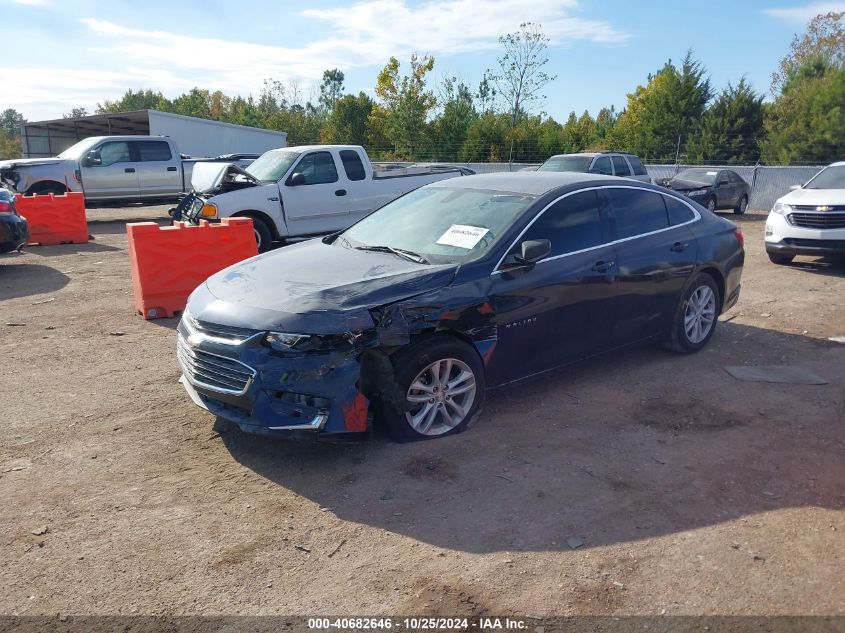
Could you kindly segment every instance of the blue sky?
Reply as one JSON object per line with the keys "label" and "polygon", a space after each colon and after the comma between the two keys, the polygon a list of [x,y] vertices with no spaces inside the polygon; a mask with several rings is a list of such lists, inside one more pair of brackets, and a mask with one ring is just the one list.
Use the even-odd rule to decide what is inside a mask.
{"label": "blue sky", "polygon": [[706,67],[717,90],[745,75],[759,92],[768,93],[771,74],[793,37],[816,12],[845,11],[845,1],[735,0],[684,1],[560,0],[553,2],[518,0],[384,0],[288,2],[256,0],[240,3],[221,0],[145,0],[97,2],[89,0],[0,0],[4,21],[0,108],[15,107],[31,120],[57,118],[77,105],[92,111],[98,101],[119,96],[127,89],[152,88],[171,98],[196,85],[234,95],[257,94],[265,78],[298,82],[305,99],[318,86],[323,69],[337,67],[345,71],[347,92],[372,91],[376,76],[391,54],[406,64],[412,50],[435,56],[434,80],[454,74],[475,87],[487,68],[495,67],[499,50],[498,35],[517,30],[521,21],[538,22],[551,39],[548,70],[558,78],[544,90],[547,98],[539,109],[562,121],[570,111],[595,113],[603,106],[625,107],[626,95],[670,58],[679,61],[690,47]]}

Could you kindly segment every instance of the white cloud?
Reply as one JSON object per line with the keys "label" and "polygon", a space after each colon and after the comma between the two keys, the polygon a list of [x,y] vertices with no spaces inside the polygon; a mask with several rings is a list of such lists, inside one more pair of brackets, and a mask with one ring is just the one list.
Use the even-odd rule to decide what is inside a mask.
{"label": "white cloud", "polygon": [[11,2],[22,5],[33,6],[41,5],[45,4],[45,0],[11,0]]}
{"label": "white cloud", "polygon": [[771,8],[764,11],[767,15],[786,21],[794,23],[805,23],[809,21],[817,15],[832,12],[845,12],[845,2],[819,2],[795,7],[785,8]]}
{"label": "white cloud", "polygon": [[[404,62],[413,51],[432,54],[439,59],[499,49],[498,36],[518,30],[520,21],[539,22],[554,46],[564,46],[576,41],[587,41],[604,45],[622,44],[630,37],[608,23],[576,17],[579,4],[576,0],[528,3],[523,0],[432,0],[411,6],[407,0],[366,0],[343,8],[305,9],[299,17],[315,21],[323,37],[297,48],[192,36],[164,31],[150,31],[95,18],[80,19],[91,38],[82,33],[79,40],[97,42],[88,49],[90,59],[104,59],[103,68],[127,68],[127,72],[53,68],[49,69],[7,69],[15,79],[15,107],[22,107],[30,118],[40,117],[47,107],[57,117],[56,109],[82,105],[93,106],[96,101],[120,96],[128,88],[150,87],[171,96],[195,86],[220,89],[229,94],[257,93],[264,79],[301,80],[306,86],[318,81],[326,68],[350,68],[383,65],[392,54]],[[32,4],[43,0],[15,0]]]}

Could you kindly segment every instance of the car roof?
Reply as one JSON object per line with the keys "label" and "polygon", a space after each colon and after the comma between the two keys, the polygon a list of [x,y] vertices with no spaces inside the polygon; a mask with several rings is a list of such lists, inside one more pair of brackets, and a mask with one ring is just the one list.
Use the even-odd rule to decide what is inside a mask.
{"label": "car roof", "polygon": [[[603,175],[588,174],[577,172],[501,172],[452,178],[429,184],[428,187],[439,187],[455,189],[479,189],[513,193],[519,193],[539,196],[558,188],[582,183],[587,184],[598,182],[607,182],[610,177]],[[632,179],[631,183],[640,184]]]}
{"label": "car roof", "polygon": [[555,155],[551,156],[549,160],[555,158],[574,156],[593,157],[603,154],[599,152],[578,152],[576,153],[568,153]]}

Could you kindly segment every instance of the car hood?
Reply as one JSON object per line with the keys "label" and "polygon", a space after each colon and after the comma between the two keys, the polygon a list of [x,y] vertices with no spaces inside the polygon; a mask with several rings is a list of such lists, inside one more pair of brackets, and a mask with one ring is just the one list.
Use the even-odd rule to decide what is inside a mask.
{"label": "car hood", "polygon": [[665,186],[673,190],[680,191],[687,191],[710,188],[712,185],[705,184],[698,182],[691,181],[670,179],[671,180],[666,181]]}
{"label": "car hood", "polygon": [[834,205],[845,205],[845,190],[841,189],[805,189],[801,188],[790,192],[778,200],[778,202],[793,205],[809,206]]}
{"label": "car hood", "polygon": [[207,162],[197,162],[193,168],[191,176],[191,184],[194,191],[200,193],[213,193],[222,190],[224,182],[241,176],[248,182],[254,184],[260,184],[258,180],[238,165],[233,163]]}
{"label": "car hood", "polygon": [[279,249],[244,261],[213,275],[199,290],[191,298],[189,309],[196,318],[215,323],[258,330],[279,330],[298,333],[329,334],[369,329],[375,326],[369,310],[443,287],[451,282],[458,267],[454,264],[442,265],[424,265],[405,260],[392,254],[360,251],[316,239]]}

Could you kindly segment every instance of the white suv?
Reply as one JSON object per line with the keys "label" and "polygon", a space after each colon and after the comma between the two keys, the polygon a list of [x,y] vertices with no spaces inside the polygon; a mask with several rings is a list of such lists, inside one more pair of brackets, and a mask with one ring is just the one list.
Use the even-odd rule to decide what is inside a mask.
{"label": "white suv", "polygon": [[823,169],[804,185],[795,187],[786,195],[778,199],[767,218],[765,229],[765,247],[770,260],[777,264],[789,264],[796,255],[827,256],[845,256],[845,161],[831,164]]}

